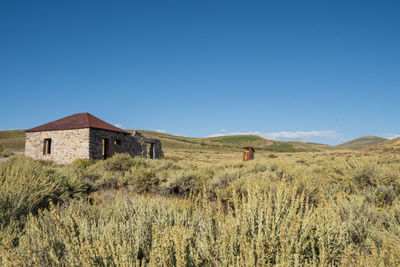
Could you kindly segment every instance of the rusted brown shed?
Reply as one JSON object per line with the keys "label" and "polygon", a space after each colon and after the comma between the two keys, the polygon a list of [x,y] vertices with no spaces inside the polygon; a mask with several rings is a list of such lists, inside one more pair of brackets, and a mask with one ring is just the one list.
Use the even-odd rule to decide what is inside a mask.
{"label": "rusted brown shed", "polygon": [[255,149],[251,147],[244,147],[243,150],[243,160],[246,161],[252,160],[254,159],[254,155]]}

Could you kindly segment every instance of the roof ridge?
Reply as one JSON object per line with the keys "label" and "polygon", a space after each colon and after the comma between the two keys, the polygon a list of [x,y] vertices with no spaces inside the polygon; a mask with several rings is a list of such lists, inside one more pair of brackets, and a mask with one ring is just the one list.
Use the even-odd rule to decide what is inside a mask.
{"label": "roof ridge", "polygon": [[30,132],[48,131],[59,130],[78,129],[87,128],[93,128],[106,130],[124,133],[130,133],[123,130],[102,120],[91,114],[87,112],[82,113],[78,113],[56,120],[25,131]]}

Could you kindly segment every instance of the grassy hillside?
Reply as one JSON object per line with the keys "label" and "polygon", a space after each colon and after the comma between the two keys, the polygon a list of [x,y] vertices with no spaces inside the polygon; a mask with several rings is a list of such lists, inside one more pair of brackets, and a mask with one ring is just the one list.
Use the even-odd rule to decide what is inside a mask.
{"label": "grassy hillside", "polygon": [[[358,150],[370,147],[373,148],[373,145],[387,141],[387,139],[373,136],[368,136],[359,138],[334,147],[328,145],[308,142],[308,143],[292,141],[288,142],[275,141],[265,139],[259,136],[251,135],[245,135],[227,136],[204,138],[194,138],[181,136],[177,136],[153,131],[138,130],[146,136],[160,139],[166,152],[172,151],[185,153],[194,150],[204,153],[223,153],[237,151],[241,150],[245,146],[251,146],[255,148],[257,152],[310,152],[327,151],[337,149],[345,149]],[[25,134],[23,130],[13,130],[9,131],[0,131],[0,143],[3,147],[12,151],[23,151]],[[390,143],[387,144],[390,148]]]}
{"label": "grassy hillside", "polygon": [[384,138],[373,136],[366,136],[364,137],[358,138],[344,143],[337,146],[335,147],[342,149],[363,149],[373,145],[381,143],[386,141],[389,140]]}
{"label": "grassy hillside", "polygon": [[158,138],[162,141],[163,145],[166,149],[195,149],[215,151],[216,150],[239,150],[246,146],[254,147],[258,151],[283,152],[311,152],[329,150],[333,148],[331,146],[322,144],[297,142],[285,142],[269,140],[263,138],[259,136],[251,135],[241,135],[227,136],[203,138],[195,138],[175,136],[168,134],[150,131],[138,130],[147,136]]}
{"label": "grassy hillside", "polygon": [[385,153],[387,152],[392,153],[400,153],[400,138],[394,138],[396,139],[386,140],[386,141],[372,146],[367,148],[370,151],[374,151],[380,153],[384,152]]}
{"label": "grassy hillside", "polygon": [[[152,131],[138,130],[146,136],[160,139],[163,146],[164,153],[168,158],[181,159],[185,158],[192,160],[217,163],[223,160],[240,160],[242,156],[242,148],[245,146],[253,146],[256,150],[256,157],[264,158],[269,157],[271,153],[282,152],[292,153],[295,152],[306,152],[325,151],[333,148],[327,145],[311,143],[293,142],[281,142],[268,140],[258,136],[247,135],[229,136],[205,138],[195,138],[178,136]],[[9,131],[0,131],[0,143],[5,148],[12,151],[24,151],[25,132],[22,130],[13,130]]]}
{"label": "grassy hillside", "polygon": [[0,144],[4,149],[8,149],[8,150],[21,152],[24,151],[25,141],[25,131],[23,130],[10,130],[8,131],[0,131]]}

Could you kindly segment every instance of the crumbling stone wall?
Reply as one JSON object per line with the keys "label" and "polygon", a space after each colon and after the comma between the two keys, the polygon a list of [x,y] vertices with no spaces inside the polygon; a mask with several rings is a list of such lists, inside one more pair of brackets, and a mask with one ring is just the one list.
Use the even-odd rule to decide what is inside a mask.
{"label": "crumbling stone wall", "polygon": [[[95,159],[102,159],[102,139],[106,137],[109,141],[109,146],[108,148],[110,157],[116,153],[129,153],[132,157],[142,155],[142,148],[141,144],[128,133],[124,133],[116,132],[105,130],[92,128],[90,131],[90,149],[89,147],[90,154],[90,158]],[[121,144],[119,145],[114,144],[115,140],[120,140]]]}
{"label": "crumbling stone wall", "polygon": [[[137,131],[132,132],[132,137],[140,144],[141,148],[141,153],[140,155],[145,158],[149,157],[150,158],[160,158],[164,157],[164,155],[162,150],[162,146],[160,140],[153,138],[147,138]],[[150,153],[150,155],[147,155],[147,149],[146,144],[149,144],[153,144],[154,148]]]}
{"label": "crumbling stone wall", "polygon": [[[48,160],[60,163],[69,163],[78,158],[86,159],[89,158],[89,128],[84,129],[62,130],[53,131],[33,132],[26,132],[25,149],[25,156],[35,158],[33,159]],[[51,154],[44,154],[44,140],[50,138],[51,138]]]}
{"label": "crumbling stone wall", "polygon": [[[111,156],[117,153],[129,153],[132,157],[136,156],[140,156],[146,158],[160,158],[164,156],[163,154],[161,142],[157,139],[151,138],[147,138],[137,131],[135,131],[131,134],[128,134],[98,129],[90,129],[90,158],[97,159],[102,159],[102,139],[106,137],[109,141],[109,155]],[[147,155],[146,144],[149,143],[154,144],[153,156]],[[116,140],[120,140],[122,145],[115,145],[114,142]]]}
{"label": "crumbling stone wall", "polygon": [[133,131],[132,135],[131,133],[131,137],[134,141],[135,139],[135,144],[136,144],[138,148],[138,152],[136,155],[146,158],[146,147],[145,138],[141,133],[137,131]]}
{"label": "crumbling stone wall", "polygon": [[148,143],[149,143],[153,146],[150,147],[152,148],[149,155],[147,155],[147,157],[152,158],[161,158],[164,156],[163,154],[161,142],[157,139],[151,138],[145,138],[145,142]]}

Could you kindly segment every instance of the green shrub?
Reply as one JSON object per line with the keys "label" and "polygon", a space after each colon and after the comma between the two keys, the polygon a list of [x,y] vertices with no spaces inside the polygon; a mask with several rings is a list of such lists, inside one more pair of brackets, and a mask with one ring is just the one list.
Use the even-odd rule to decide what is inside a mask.
{"label": "green shrub", "polygon": [[104,171],[117,172],[122,172],[126,171],[132,167],[132,166],[137,165],[137,162],[141,159],[133,158],[128,154],[124,154],[118,153],[113,156],[113,157],[103,161],[99,161],[91,167],[93,169],[98,168]]}
{"label": "green shrub", "polygon": [[0,145],[0,158],[5,158],[10,156],[13,155],[13,152],[5,148],[2,148],[4,147]]}
{"label": "green shrub", "polygon": [[176,174],[167,181],[162,185],[163,192],[170,194],[184,196],[188,196],[192,192],[197,193],[201,191],[204,185],[205,181],[199,177],[198,173],[191,171],[180,172]]}
{"label": "green shrub", "polygon": [[294,147],[293,145],[288,143],[278,142],[275,141],[274,143],[268,146],[262,147],[257,147],[256,150],[264,150],[278,152],[304,152],[308,151],[306,149],[298,148]]}
{"label": "green shrub", "polygon": [[214,177],[214,178],[210,183],[211,186],[214,190],[218,188],[227,188],[231,183],[231,182],[240,178],[240,172],[237,170],[227,169],[229,170],[225,170]]}
{"label": "green shrub", "polygon": [[354,164],[349,164],[350,168],[351,168],[352,174],[350,178],[354,188],[359,188],[357,189],[368,187],[376,187],[377,185],[377,180],[379,173],[378,169],[372,164],[368,163],[364,164],[365,163],[356,163]]}
{"label": "green shrub", "polygon": [[75,167],[83,169],[87,169],[87,168],[92,165],[97,161],[90,159],[77,159],[71,164]]}
{"label": "green shrub", "polygon": [[57,202],[63,195],[66,191],[61,182],[66,179],[58,172],[54,169],[50,167],[44,166],[38,162],[23,157],[19,157],[4,162],[0,162],[0,227],[7,226],[12,220],[19,220],[31,212],[35,212],[39,209],[48,207],[49,203],[53,201]]}
{"label": "green shrub", "polygon": [[[0,163],[0,265],[40,266],[125,266],[129,265],[200,266],[266,266],[270,265],[291,266],[400,266],[400,180],[399,157],[343,153],[314,153],[280,154],[279,158],[258,157],[255,161],[243,163],[239,153],[230,160],[216,161],[213,154],[207,154],[213,161],[204,162],[205,155],[186,152],[178,162],[166,159],[152,160],[119,155],[107,160],[59,165],[22,158],[11,159]],[[192,160],[201,155],[201,160]]]}
{"label": "green shrub", "polygon": [[146,169],[142,168],[138,168],[140,169],[132,169],[128,176],[132,176],[128,182],[130,190],[131,188],[134,192],[139,193],[154,193],[158,191],[159,187],[160,181],[156,174],[155,170],[151,168]]}

